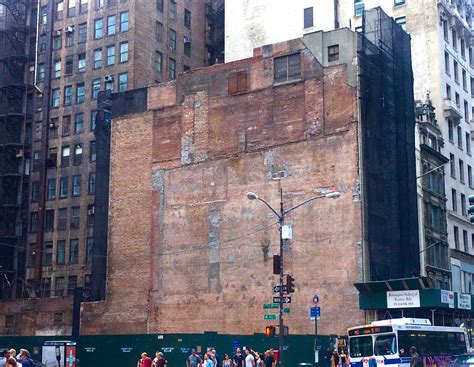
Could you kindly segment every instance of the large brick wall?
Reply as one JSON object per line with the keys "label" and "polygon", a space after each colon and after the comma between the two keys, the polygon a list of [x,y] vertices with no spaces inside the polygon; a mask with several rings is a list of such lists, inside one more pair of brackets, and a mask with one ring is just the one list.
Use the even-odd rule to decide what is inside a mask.
{"label": "large brick wall", "polygon": [[[320,295],[322,312],[319,332],[344,334],[346,327],[363,322],[363,314],[358,308],[357,290],[352,285],[361,278],[360,266],[362,233],[359,188],[358,128],[356,90],[346,84],[346,68],[342,65],[323,69],[300,41],[296,40],[257,50],[253,59],[220,65],[179,76],[177,82],[150,87],[148,95],[148,112],[114,120],[112,131],[109,254],[106,301],[83,305],[81,333],[197,332],[214,331],[230,333],[260,333],[268,322],[263,320],[263,304],[272,301],[272,286],[279,280],[272,273],[272,254],[277,253],[279,243],[277,219],[261,202],[247,200],[246,193],[253,190],[278,209],[280,187],[287,208],[329,189],[337,189],[343,193],[339,200],[322,199],[314,201],[292,212],[286,220],[293,225],[293,238],[285,250],[285,270],[296,278],[296,291],[285,322],[293,333],[312,333],[314,328],[309,321],[309,310],[313,294]],[[273,86],[273,57],[301,51],[302,80]],[[248,91],[232,96],[228,96],[228,73],[246,70]],[[271,180],[272,173],[285,170],[286,177],[280,181]]]}

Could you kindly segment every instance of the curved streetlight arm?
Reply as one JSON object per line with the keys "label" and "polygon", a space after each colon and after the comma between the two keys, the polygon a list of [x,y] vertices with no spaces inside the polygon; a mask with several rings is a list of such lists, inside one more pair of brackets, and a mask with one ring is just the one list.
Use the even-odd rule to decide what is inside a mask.
{"label": "curved streetlight arm", "polygon": [[260,198],[261,197],[257,197],[256,199],[264,203],[278,218],[280,220],[282,219],[282,215],[279,213],[268,204],[265,200]]}
{"label": "curved streetlight arm", "polygon": [[294,206],[284,211],[284,214],[286,214],[290,212],[307,203],[320,198],[324,198],[327,196],[325,195],[321,195],[319,196],[313,197],[306,200],[301,203]]}

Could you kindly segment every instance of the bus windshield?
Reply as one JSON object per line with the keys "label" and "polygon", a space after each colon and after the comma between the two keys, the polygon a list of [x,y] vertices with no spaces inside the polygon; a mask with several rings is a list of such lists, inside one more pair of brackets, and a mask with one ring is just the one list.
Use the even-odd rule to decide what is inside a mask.
{"label": "bus windshield", "polygon": [[372,356],[373,354],[373,350],[372,337],[370,336],[362,336],[360,337],[356,337],[350,338],[350,356],[353,357],[359,357]]}
{"label": "bus windshield", "polygon": [[392,355],[397,353],[396,343],[396,339],[395,334],[391,334],[389,335],[381,335],[377,336],[375,341],[374,348],[374,354],[378,356],[381,355]]}

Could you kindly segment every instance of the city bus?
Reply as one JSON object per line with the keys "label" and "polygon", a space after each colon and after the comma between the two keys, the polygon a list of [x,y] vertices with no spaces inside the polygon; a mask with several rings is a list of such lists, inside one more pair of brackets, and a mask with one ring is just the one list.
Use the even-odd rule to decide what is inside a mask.
{"label": "city bus", "polygon": [[410,348],[415,346],[420,358],[421,366],[438,367],[446,367],[456,356],[470,351],[466,329],[459,327],[432,326],[430,320],[411,318],[394,319],[375,321],[368,325],[348,328],[350,367],[380,367],[386,365],[393,367],[409,367],[411,359]]}

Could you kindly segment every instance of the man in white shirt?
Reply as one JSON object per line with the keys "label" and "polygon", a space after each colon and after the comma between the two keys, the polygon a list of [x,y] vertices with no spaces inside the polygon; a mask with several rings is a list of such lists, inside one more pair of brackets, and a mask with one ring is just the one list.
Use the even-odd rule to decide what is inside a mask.
{"label": "man in white shirt", "polygon": [[248,348],[245,349],[246,354],[245,363],[245,367],[255,367],[255,360],[252,354],[250,349]]}

